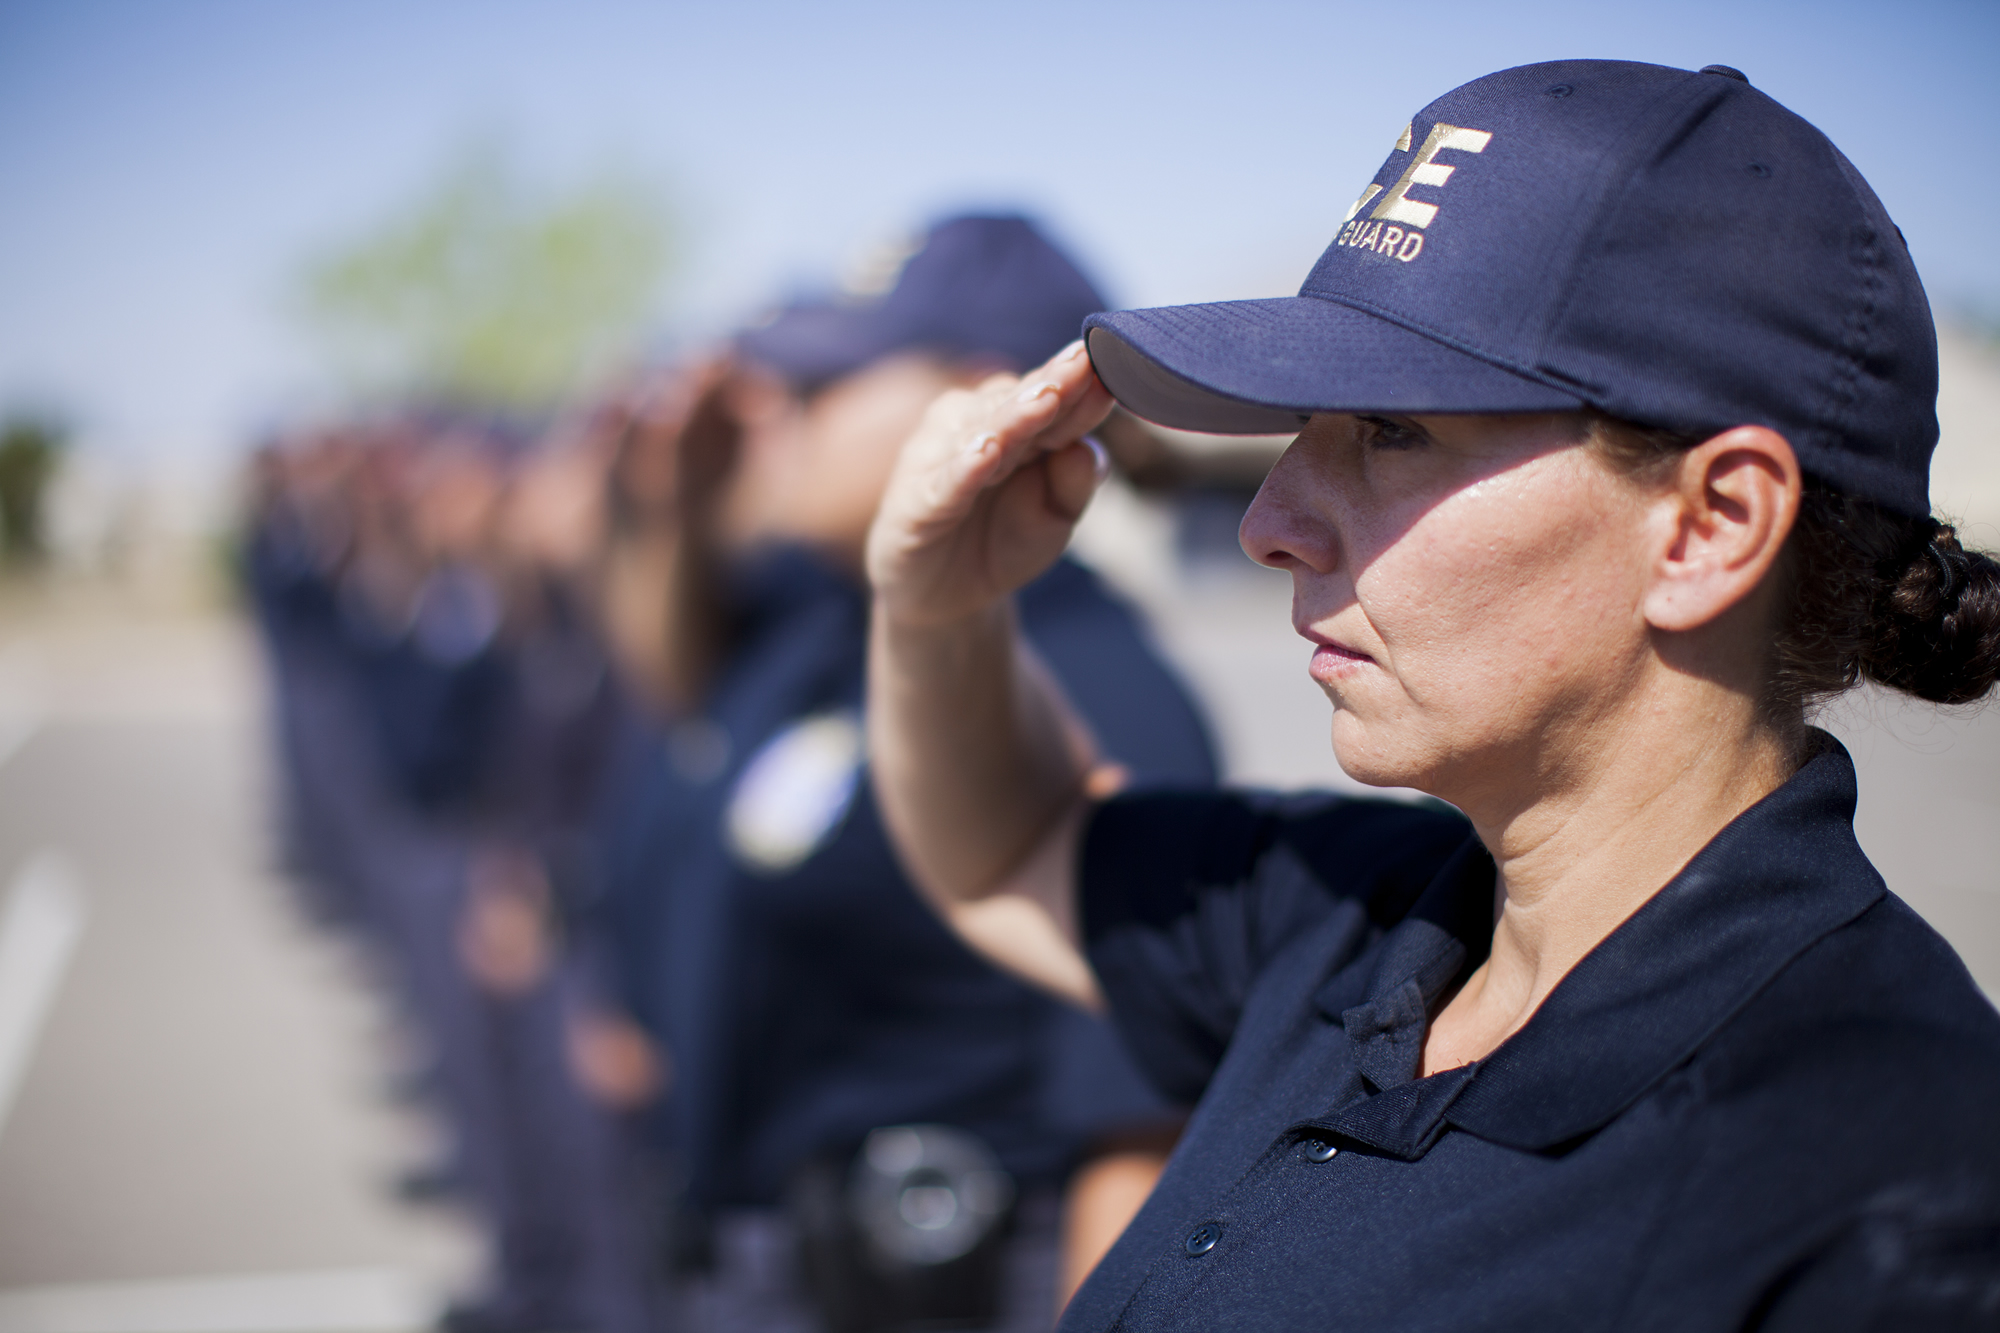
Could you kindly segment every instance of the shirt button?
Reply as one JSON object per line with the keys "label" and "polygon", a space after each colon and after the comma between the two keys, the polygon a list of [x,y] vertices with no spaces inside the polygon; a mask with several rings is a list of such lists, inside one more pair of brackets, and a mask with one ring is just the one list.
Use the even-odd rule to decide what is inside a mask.
{"label": "shirt button", "polygon": [[1200,1256],[1213,1249],[1218,1242],[1222,1231],[1222,1224],[1215,1222],[1210,1222],[1202,1225],[1189,1234],[1184,1243],[1185,1251],[1192,1256]]}
{"label": "shirt button", "polygon": [[1320,1163],[1329,1162],[1339,1151],[1333,1143],[1320,1139],[1307,1139],[1302,1143],[1301,1154],[1308,1162]]}

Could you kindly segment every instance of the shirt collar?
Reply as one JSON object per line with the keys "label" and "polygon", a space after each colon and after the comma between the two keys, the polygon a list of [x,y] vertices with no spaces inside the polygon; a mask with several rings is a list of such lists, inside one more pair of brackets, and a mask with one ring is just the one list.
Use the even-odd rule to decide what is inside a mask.
{"label": "shirt collar", "polygon": [[1394,1088],[1417,1077],[1429,1015],[1451,983],[1486,959],[1494,922],[1495,865],[1476,836],[1468,841],[1446,862],[1406,916],[1383,940],[1362,1004],[1343,1008],[1336,997],[1343,988],[1336,978],[1317,997],[1322,1013],[1346,1027],[1356,1070],[1377,1089]]}
{"label": "shirt collar", "polygon": [[1321,1012],[1346,1028],[1353,1067],[1376,1094],[1355,1098],[1316,1124],[1389,1155],[1411,1161],[1423,1155],[1445,1127],[1445,1114],[1473,1072],[1469,1067],[1427,1079],[1418,1078],[1429,1017],[1453,982],[1483,961],[1489,949],[1494,919],[1495,864],[1476,838],[1470,838],[1440,870],[1409,913],[1382,941],[1362,1004],[1340,1008],[1341,980],[1330,981],[1317,997]]}
{"label": "shirt collar", "polygon": [[1315,1122],[1406,1161],[1421,1156],[1449,1124],[1494,1142],[1533,1151],[1552,1147],[1601,1127],[1679,1065],[1793,958],[1882,898],[1886,888],[1852,836],[1856,781],[1848,752],[1829,735],[1814,732],[1815,752],[1790,780],[1731,822],[1664,887],[1570,971],[1522,1029],[1483,1061],[1427,1079],[1417,1078],[1429,1016],[1453,981],[1485,959],[1493,924],[1494,865],[1475,838],[1446,864],[1405,919],[1384,939],[1364,1003],[1336,1011],[1331,987],[1320,996],[1321,1010],[1347,1027],[1355,1070],[1377,1091]]}
{"label": "shirt collar", "polygon": [[1793,959],[1884,897],[1887,889],[1853,837],[1856,778],[1848,751],[1829,735],[1814,731],[1815,752],[1790,780],[1731,822],[1662,889],[1571,970],[1519,1033],[1482,1061],[1444,1115],[1452,1124],[1483,1138],[1522,1149],[1547,1149],[1602,1127],[1688,1058]]}

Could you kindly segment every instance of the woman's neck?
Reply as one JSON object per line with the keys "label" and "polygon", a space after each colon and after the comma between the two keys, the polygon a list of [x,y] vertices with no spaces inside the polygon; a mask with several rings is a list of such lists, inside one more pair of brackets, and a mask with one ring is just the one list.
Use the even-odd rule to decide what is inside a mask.
{"label": "woman's neck", "polygon": [[1520,1029],[1571,969],[1657,892],[1727,824],[1787,779],[1795,766],[1796,743],[1760,722],[1752,699],[1683,677],[1668,692],[1697,696],[1671,702],[1653,697],[1578,746],[1574,781],[1559,762],[1538,787],[1543,795],[1520,806],[1466,807],[1498,868],[1496,922],[1490,955],[1434,1020],[1427,1039],[1422,1072],[1431,1074],[1482,1058]]}

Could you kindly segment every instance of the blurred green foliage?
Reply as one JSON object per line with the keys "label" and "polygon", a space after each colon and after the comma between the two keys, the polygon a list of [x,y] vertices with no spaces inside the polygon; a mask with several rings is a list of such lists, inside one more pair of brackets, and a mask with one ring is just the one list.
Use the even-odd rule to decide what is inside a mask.
{"label": "blurred green foliage", "polygon": [[658,197],[628,178],[606,174],[566,193],[532,189],[496,144],[484,143],[458,155],[431,185],[380,224],[311,262],[301,283],[301,311],[350,385],[367,393],[422,397],[475,407],[531,411],[548,407],[628,351],[654,309],[669,259],[669,227]]}
{"label": "blurred green foliage", "polygon": [[50,419],[34,417],[17,417],[0,426],[0,549],[10,563],[34,562],[46,554],[45,504],[49,483],[56,473],[68,433]]}

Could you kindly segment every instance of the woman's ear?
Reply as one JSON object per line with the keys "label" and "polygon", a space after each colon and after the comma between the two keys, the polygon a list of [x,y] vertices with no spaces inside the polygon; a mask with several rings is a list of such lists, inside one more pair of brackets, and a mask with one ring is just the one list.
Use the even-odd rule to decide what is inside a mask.
{"label": "woman's ear", "polygon": [[1686,631],[1706,626],[1751,597],[1778,561],[1798,510],[1803,479],[1794,453],[1786,438],[1763,426],[1740,426],[1718,435],[1684,454],[1659,499],[1660,541],[1643,609],[1648,623],[1659,630]]}

